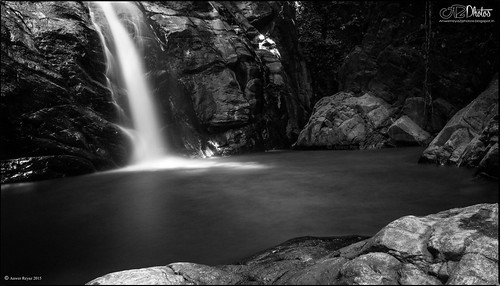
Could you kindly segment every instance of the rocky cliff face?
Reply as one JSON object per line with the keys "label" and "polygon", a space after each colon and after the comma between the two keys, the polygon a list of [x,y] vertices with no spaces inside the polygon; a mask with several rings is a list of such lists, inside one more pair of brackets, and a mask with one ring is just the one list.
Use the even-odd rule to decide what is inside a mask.
{"label": "rocky cliff face", "polygon": [[498,284],[498,204],[481,204],[468,207],[453,209],[422,217],[406,216],[392,222],[370,238],[356,236],[336,238],[306,238],[294,239],[260,253],[237,264],[213,266],[191,263],[173,263],[166,265],[111,273],[90,281],[87,285],[159,284],[166,285],[295,285],[471,285]]}
{"label": "rocky cliff face", "polygon": [[[296,139],[309,114],[310,96],[309,77],[300,53],[293,24],[293,10],[286,2],[144,1],[137,6],[145,28],[139,34],[133,25],[128,27],[144,54],[148,77],[161,113],[164,135],[173,152],[197,156],[226,155],[246,151],[289,147]],[[1,2],[2,14],[2,183],[50,178],[87,173],[125,165],[131,152],[130,140],[115,123],[128,124],[128,104],[120,87],[120,78],[110,78],[114,95],[108,88],[105,75],[106,61],[99,36],[91,21],[89,7],[81,2],[9,2]],[[98,10],[93,9],[110,47],[113,49],[106,23]],[[127,22],[126,15],[118,10],[121,17]]]}
{"label": "rocky cliff face", "polygon": [[300,54],[292,22],[293,15],[287,3],[269,2],[197,2],[184,1],[180,2],[142,2],[142,7],[157,40],[148,47],[149,66],[159,91],[157,95],[165,113],[165,119],[171,145],[178,151],[202,156],[231,154],[246,151],[289,147],[296,139],[301,127],[308,117],[309,103],[308,74]]}
{"label": "rocky cliff face", "polygon": [[89,17],[88,10],[81,2],[16,2],[8,1],[1,3],[1,72],[2,78],[0,111],[2,130],[1,143],[2,183],[59,177],[82,174],[116,167],[125,164],[130,148],[127,136],[112,122],[117,122],[118,112],[110,92],[106,87],[106,80],[104,76],[105,60],[98,35],[95,31]]}

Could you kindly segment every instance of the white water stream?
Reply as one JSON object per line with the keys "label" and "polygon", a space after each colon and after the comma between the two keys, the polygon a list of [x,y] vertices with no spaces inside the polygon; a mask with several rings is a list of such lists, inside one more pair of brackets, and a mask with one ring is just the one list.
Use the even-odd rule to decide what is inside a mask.
{"label": "white water stream", "polygon": [[[123,25],[117,15],[117,10],[121,13],[126,13],[126,19],[132,21],[137,33],[140,33],[142,18],[137,14],[138,10],[134,3],[122,2],[92,2],[91,13],[92,19],[103,44],[107,60],[107,70],[108,84],[111,92],[115,92],[109,80],[109,76],[115,76],[120,71],[125,86],[117,88],[125,89],[128,97],[134,130],[132,130],[119,126],[133,139],[135,150],[130,164],[126,167],[110,171],[115,172],[147,170],[155,171],[165,169],[205,169],[215,167],[228,167],[238,169],[261,169],[267,167],[260,164],[231,162],[220,162],[198,159],[188,159],[169,154],[161,136],[161,128],[158,122],[156,109],[153,103],[151,92],[146,79],[142,60],[142,56],[136,46],[141,44],[133,41],[129,33]],[[100,8],[108,23],[115,49],[115,53],[107,46],[102,27],[100,27],[103,23],[96,20],[96,11],[92,11],[92,7]]]}
{"label": "white water stream", "polygon": [[[120,64],[122,77],[125,84],[124,88],[127,94],[133,125],[135,132],[134,140],[135,148],[132,160],[132,164],[139,164],[162,158],[166,156],[166,149],[161,136],[161,130],[153,100],[151,90],[145,77],[145,70],[142,62],[142,58],[131,37],[119,19],[114,9],[115,5],[120,5],[126,11],[132,13],[134,4],[125,2],[93,2],[101,8],[108,23],[116,49],[116,58]],[[108,51],[106,54],[108,63],[113,60],[112,56]],[[101,38],[106,46],[102,33]],[[100,27],[97,31],[101,33]],[[107,47],[104,48],[109,51]]]}

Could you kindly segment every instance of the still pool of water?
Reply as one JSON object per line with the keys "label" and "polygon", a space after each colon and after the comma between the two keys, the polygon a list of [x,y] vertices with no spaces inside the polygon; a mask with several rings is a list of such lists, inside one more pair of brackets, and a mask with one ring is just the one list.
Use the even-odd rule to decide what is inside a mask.
{"label": "still pool of water", "polygon": [[[1,198],[1,277],[41,277],[40,284],[82,284],[106,273],[128,269],[162,265],[174,262],[193,262],[213,265],[230,263],[295,237],[310,236],[372,235],[389,222],[405,215],[425,215],[456,207],[462,207],[480,203],[498,202],[497,182],[473,180],[471,169],[416,164],[423,148],[397,148],[393,149],[353,151],[287,151],[260,153],[207,160],[205,165],[180,168],[111,172],[30,183],[2,185]],[[19,281],[24,284],[37,282]]]}

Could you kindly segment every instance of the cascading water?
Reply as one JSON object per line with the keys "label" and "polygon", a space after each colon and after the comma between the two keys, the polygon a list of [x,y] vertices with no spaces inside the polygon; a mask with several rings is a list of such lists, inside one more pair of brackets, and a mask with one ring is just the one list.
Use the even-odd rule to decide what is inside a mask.
{"label": "cascading water", "polygon": [[[158,170],[163,169],[196,168],[196,169],[218,167],[225,167],[235,169],[254,169],[267,167],[254,163],[220,162],[181,158],[167,152],[160,135],[161,133],[149,87],[146,80],[143,66],[140,55],[127,31],[115,12],[119,9],[127,13],[127,18],[132,19],[136,32],[140,32],[140,28],[144,27],[143,23],[137,22],[143,20],[138,9],[135,4],[124,2],[89,2],[90,15],[103,44],[107,62],[107,68],[106,75],[108,79],[108,87],[112,93],[117,93],[119,87],[115,88],[116,83],[123,81],[128,98],[134,130],[130,130],[120,126],[134,141],[135,151],[131,165],[114,171]],[[108,23],[114,44],[115,55],[107,45],[100,21],[96,19],[97,7],[101,10]],[[123,80],[117,80],[118,69]],[[115,80],[115,86],[110,80],[110,76]]]}
{"label": "cascading water", "polygon": [[[151,93],[146,79],[143,65],[140,54],[128,32],[118,18],[112,5],[130,6],[126,11],[134,11],[133,3],[121,2],[93,2],[101,8],[108,23],[109,27],[116,49],[116,56],[121,68],[121,75],[123,79],[129,103],[130,110],[135,133],[133,163],[137,164],[158,159],[166,156],[166,150],[161,135],[161,131]],[[106,54],[108,63],[113,61],[112,55],[107,51]],[[106,45],[104,38],[101,33],[101,39],[106,50],[109,51]],[[98,32],[101,32],[98,27]]]}

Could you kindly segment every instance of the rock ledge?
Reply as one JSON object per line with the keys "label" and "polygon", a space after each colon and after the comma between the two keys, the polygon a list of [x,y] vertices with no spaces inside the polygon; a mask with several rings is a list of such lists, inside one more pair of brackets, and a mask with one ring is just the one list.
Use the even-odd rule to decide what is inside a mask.
{"label": "rock ledge", "polygon": [[253,285],[290,284],[350,284],[451,285],[464,284],[473,285],[498,284],[498,203],[493,204],[482,204],[448,210],[422,217],[405,216],[390,223],[371,238],[359,236],[334,237],[328,238],[306,237],[293,239],[255,255],[236,264],[213,266],[190,263],[172,263],[168,265],[114,272],[92,280],[87,285],[133,284],[193,285],[249,284]]}

